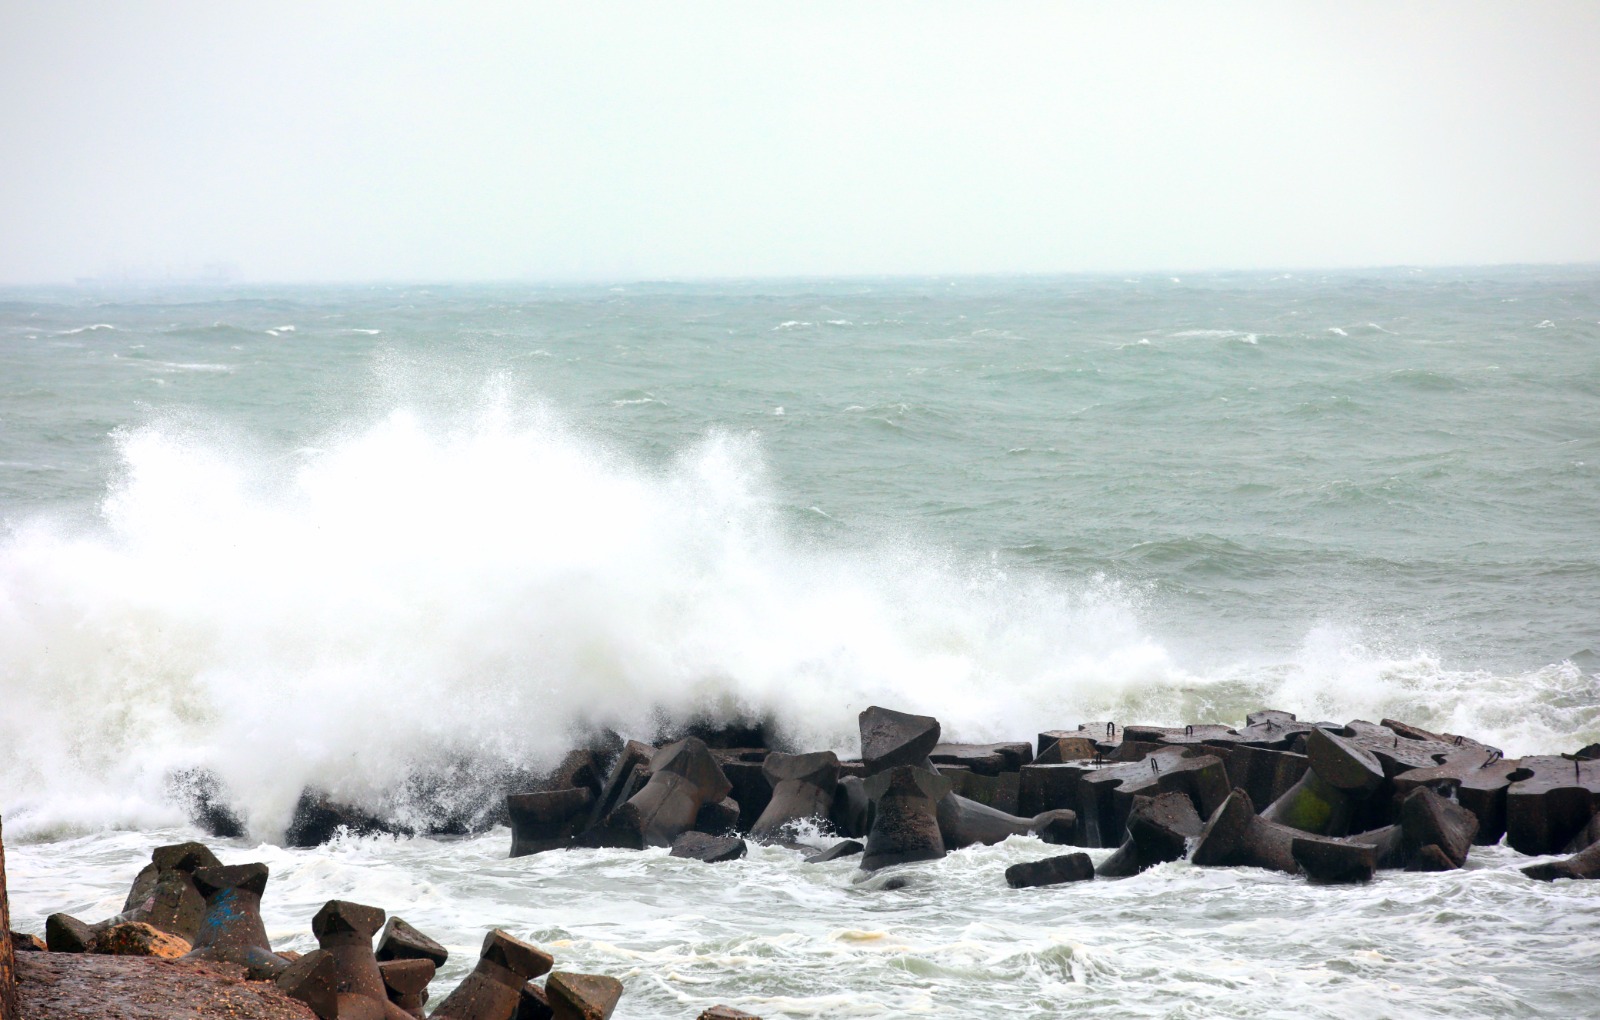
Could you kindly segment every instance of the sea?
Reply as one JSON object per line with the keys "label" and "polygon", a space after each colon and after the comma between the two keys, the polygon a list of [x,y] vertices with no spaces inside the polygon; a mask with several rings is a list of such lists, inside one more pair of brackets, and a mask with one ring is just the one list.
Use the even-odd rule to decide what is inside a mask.
{"label": "sea", "polygon": [[939,717],[947,740],[1022,740],[1082,722],[1238,724],[1262,707],[1335,722],[1389,717],[1486,741],[1513,755],[1573,751],[1600,738],[1600,266],[1057,276],[323,286],[87,286],[0,289],[0,791],[14,928],[37,933],[56,910],[92,921],[114,913],[153,846],[198,837],[174,777],[211,774],[248,834],[210,841],[226,863],[268,862],[265,920],[277,948],[314,949],[310,917],[330,897],[383,906],[450,947],[434,1001],[470,969],[486,930],[498,926],[549,949],[561,968],[622,979],[619,1019],[690,1018],[717,1002],[770,1018],[974,1016],[1197,1018],[1591,1017],[1600,1014],[1600,883],[1529,881],[1509,847],[1475,847],[1464,871],[1382,874],[1367,887],[1315,887],[1291,875],[1170,863],[1126,880],[1012,891],[1003,869],[1059,850],[1026,836],[865,879],[849,859],[816,866],[778,845],[714,867],[653,851],[559,851],[511,860],[504,826],[468,836],[344,836],[313,850],[280,846],[302,789],[403,812],[416,776],[546,764],[598,729],[643,739],[696,721],[762,723],[791,747],[857,753],[856,715],[871,704]]}

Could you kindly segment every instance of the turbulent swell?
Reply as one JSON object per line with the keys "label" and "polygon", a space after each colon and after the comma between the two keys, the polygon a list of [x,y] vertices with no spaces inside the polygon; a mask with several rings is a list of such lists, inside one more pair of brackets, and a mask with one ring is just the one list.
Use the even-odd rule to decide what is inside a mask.
{"label": "turbulent swell", "polygon": [[873,702],[938,715],[954,738],[1016,738],[1090,718],[1235,721],[1267,703],[1318,718],[1391,715],[1496,737],[1515,751],[1593,733],[1593,680],[1568,664],[1534,679],[1449,673],[1426,655],[1390,656],[1362,648],[1359,635],[1330,625],[1312,628],[1302,647],[1269,660],[1189,673],[1153,634],[1146,595],[1102,578],[1026,576],[903,537],[821,542],[788,526],[755,438],[713,434],[659,468],[627,460],[550,413],[503,397],[447,420],[404,408],[286,455],[262,453],[197,424],[165,421],[119,433],[120,468],[92,528],[48,518],[14,524],[0,549],[0,721],[7,834],[39,837],[106,826],[146,827],[180,820],[168,777],[198,766],[215,772],[253,833],[279,834],[307,783],[354,803],[378,803],[414,772],[465,759],[489,766],[548,762],[590,727],[649,737],[664,721],[770,719],[792,744],[852,750],[856,713]]}

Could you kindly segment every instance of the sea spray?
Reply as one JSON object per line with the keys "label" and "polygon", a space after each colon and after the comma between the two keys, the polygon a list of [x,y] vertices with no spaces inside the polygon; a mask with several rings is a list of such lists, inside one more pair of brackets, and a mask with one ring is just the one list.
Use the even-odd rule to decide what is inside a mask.
{"label": "sea spray", "polygon": [[1468,688],[1426,654],[1396,655],[1363,647],[1360,633],[1318,626],[1288,659],[1188,672],[1151,631],[1148,593],[1100,575],[1064,578],[965,555],[908,534],[817,537],[788,524],[756,436],[713,433],[657,466],[624,457],[542,406],[499,394],[462,413],[438,415],[405,406],[282,454],[262,451],[202,421],[165,419],[117,433],[118,469],[92,527],[45,516],[16,525],[0,547],[0,737],[11,751],[0,766],[8,819],[19,838],[102,827],[171,824],[184,815],[171,778],[208,772],[251,834],[278,839],[306,786],[375,810],[401,811],[417,776],[466,775],[490,786],[509,769],[541,767],[598,727],[645,738],[693,720],[767,720],[790,746],[854,752],[854,715],[872,703],[940,717],[951,739],[1013,739],[1094,717],[1170,724],[1197,717],[1232,723],[1266,704],[1322,719],[1392,714],[1503,739],[1511,751],[1565,740],[1595,725],[1591,676],[1557,677],[1578,696],[1547,705],[1549,686],[1478,676]]}

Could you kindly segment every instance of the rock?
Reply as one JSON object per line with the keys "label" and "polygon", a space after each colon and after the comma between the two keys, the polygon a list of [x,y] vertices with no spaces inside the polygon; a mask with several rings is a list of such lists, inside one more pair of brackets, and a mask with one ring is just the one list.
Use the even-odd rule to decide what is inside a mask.
{"label": "rock", "polygon": [[288,966],[287,962],[271,951],[260,912],[260,900],[269,876],[266,864],[252,863],[241,865],[199,868],[194,873],[194,883],[206,900],[207,909],[198,930],[194,948],[184,959],[230,962],[244,967],[254,981],[274,978]]}
{"label": "rock", "polygon": [[20,1013],[18,1005],[16,952],[19,937],[10,929],[10,918],[3,834],[3,825],[0,825],[0,1020],[18,1020]]}
{"label": "rock", "polygon": [[1012,865],[1005,870],[1006,882],[1013,888],[1035,887],[1088,880],[1095,878],[1095,870],[1088,855],[1080,852]]}
{"label": "rock", "polygon": [[1125,827],[1126,839],[1116,853],[1101,863],[1095,872],[1102,877],[1115,878],[1129,877],[1162,863],[1183,859],[1189,840],[1199,837],[1204,825],[1187,794],[1166,791],[1153,797],[1141,796],[1136,798]]}
{"label": "rock", "polygon": [[45,938],[48,951],[55,953],[86,953],[93,941],[95,933],[90,925],[66,913],[55,913],[46,917]]}
{"label": "rock", "polygon": [[1377,866],[1378,853],[1375,847],[1343,840],[1297,836],[1292,839],[1291,852],[1294,860],[1312,883],[1323,884],[1351,884],[1371,881]]}
{"label": "rock", "polygon": [[1531,878],[1547,881],[1563,878],[1588,880],[1600,877],[1600,842],[1595,842],[1584,849],[1562,860],[1527,866],[1520,870]]}
{"label": "rock", "polygon": [[1230,745],[1205,745],[1207,749],[1221,758],[1231,788],[1242,788],[1251,796],[1252,803],[1271,805],[1299,781],[1309,768],[1309,759],[1302,754],[1245,743],[1235,743]]}
{"label": "rock", "polygon": [[761,1020],[761,1018],[725,1005],[717,1005],[703,1011],[696,1020]]}
{"label": "rock", "polygon": [[597,796],[588,787],[572,787],[558,790],[513,794],[506,796],[506,806],[513,837],[510,857],[514,858],[568,846],[572,839],[587,822]]}
{"label": "rock", "polygon": [[942,858],[946,852],[937,817],[938,803],[950,790],[949,780],[921,767],[902,765],[872,775],[866,782],[866,789],[873,802],[874,816],[861,865],[862,870],[871,871],[890,865]]}
{"label": "rock", "polygon": [[928,757],[936,765],[964,765],[977,775],[994,777],[1007,772],[1017,772],[1023,766],[1033,761],[1033,746],[1025,742],[1005,742],[1007,743],[975,744],[943,743],[935,745]]}
{"label": "rock", "polygon": [[1292,852],[1292,843],[1298,834],[1295,830],[1266,821],[1258,817],[1246,793],[1236,788],[1209,818],[1190,856],[1191,863],[1203,866],[1252,866],[1273,869],[1293,874],[1300,870]]}
{"label": "rock", "polygon": [[765,778],[772,790],[768,805],[749,832],[756,839],[771,839],[784,827],[808,819],[826,819],[830,814],[839,778],[839,760],[831,750],[797,755],[773,753],[766,758],[762,766]]}
{"label": "rock", "polygon": [[646,846],[669,846],[677,836],[691,829],[703,804],[719,802],[731,792],[731,785],[705,744],[697,738],[690,737],[661,749],[650,761],[650,779],[643,788],[614,813],[610,823],[613,827],[637,830]]}
{"label": "rock", "polygon": [[857,855],[864,852],[866,846],[857,840],[850,839],[840,841],[824,851],[810,855],[805,860],[806,864],[824,863]]}
{"label": "rock", "polygon": [[839,833],[846,836],[864,838],[871,829],[873,807],[863,779],[855,776],[842,776],[837,785],[830,819]]}
{"label": "rock", "polygon": [[929,755],[939,742],[940,723],[932,717],[911,715],[873,706],[861,712],[858,718],[863,759],[869,777],[900,766],[925,766]]}
{"label": "rock", "polygon": [[938,801],[936,815],[945,848],[953,850],[976,844],[993,845],[1012,835],[1038,834],[1045,842],[1060,844],[1071,842],[1076,826],[1076,813],[1063,809],[1045,811],[1031,818],[1014,816],[968,799],[951,792]]}
{"label": "rock", "polygon": [[714,834],[728,834],[736,831],[740,814],[739,804],[730,796],[715,803],[705,802],[696,815],[692,831]]}
{"label": "rock", "polygon": [[430,958],[388,959],[378,964],[381,977],[389,1001],[419,1020],[424,1017],[424,1007],[428,998],[427,987],[436,973],[436,966]]}
{"label": "rock", "polygon": [[1444,762],[1429,768],[1420,768],[1400,774],[1393,781],[1397,797],[1403,797],[1413,789],[1425,786],[1448,798],[1455,800],[1474,814],[1478,821],[1478,831],[1475,841],[1478,845],[1495,845],[1505,835],[1507,793],[1512,781],[1510,777],[1520,766],[1520,760],[1500,758],[1498,752],[1464,748],[1449,754]]}
{"label": "rock", "polygon": [[1573,760],[1558,756],[1532,756],[1521,759],[1519,767],[1508,776],[1511,781],[1506,798],[1506,842],[1519,852],[1530,855],[1544,855],[1558,852],[1595,816],[1600,793],[1600,762]]}
{"label": "rock", "polygon": [[513,1020],[520,1007],[523,986],[532,979],[548,972],[554,963],[550,955],[497,929],[490,932],[484,942],[477,965],[430,1015],[439,1020]]}
{"label": "rock", "polygon": [[305,1004],[286,995],[273,982],[244,980],[244,971],[228,963],[182,962],[146,958],[90,955],[66,956],[46,952],[18,958],[19,1016],[35,1020],[176,1020],[314,1020],[316,1014]]}
{"label": "rock", "polygon": [[[1470,811],[1440,796],[1425,786],[1410,791],[1400,806],[1400,819],[1403,850],[1409,860],[1418,858],[1424,848],[1430,845],[1436,846],[1445,860],[1455,869],[1464,866],[1477,826],[1477,819]],[[1437,870],[1431,867],[1423,870]]]}
{"label": "rock", "polygon": [[13,931],[9,933],[14,952],[44,952],[49,950],[45,940],[36,934],[28,934]]}
{"label": "rock", "polygon": [[1600,760],[1600,743],[1591,743],[1573,753],[1571,757],[1577,760]]}
{"label": "rock", "polygon": [[183,939],[143,922],[120,922],[97,932],[87,948],[87,952],[103,955],[156,957],[166,959],[176,959],[191,951],[192,945]]}
{"label": "rock", "polygon": [[673,841],[669,855],[673,857],[694,859],[709,863],[727,862],[745,857],[747,853],[747,846],[744,840],[735,836],[719,836],[691,830],[680,835]]}
{"label": "rock", "polygon": [[362,808],[334,801],[326,793],[308,789],[302,793],[285,836],[285,844],[290,847],[301,848],[315,847],[331,840],[342,830],[355,835],[414,835],[410,828],[379,817]]}
{"label": "rock", "polygon": [[295,960],[274,979],[276,986],[285,993],[307,1004],[321,1020],[337,1020],[339,1015],[338,986],[338,967],[332,956],[324,950],[315,950]]}
{"label": "rock", "polygon": [[555,1020],[608,1020],[623,992],[623,986],[615,979],[603,976],[568,972],[552,972],[546,982],[545,991]]}
{"label": "rock", "polygon": [[375,958],[381,962],[410,959],[428,959],[440,968],[447,962],[449,954],[447,949],[400,918],[396,916],[390,918],[384,928],[375,952]]}
{"label": "rock", "polygon": [[227,793],[218,777],[209,770],[196,768],[179,771],[168,777],[168,791],[174,800],[186,804],[191,822],[211,836],[221,838],[237,838],[246,835],[243,822],[227,802]]}

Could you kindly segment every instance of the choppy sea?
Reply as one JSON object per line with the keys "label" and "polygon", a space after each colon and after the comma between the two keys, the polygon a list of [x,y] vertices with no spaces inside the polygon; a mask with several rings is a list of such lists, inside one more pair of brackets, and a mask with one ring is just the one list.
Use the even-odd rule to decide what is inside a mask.
{"label": "choppy sea", "polygon": [[1464,872],[1383,874],[1367,888],[1322,888],[1270,872],[1165,865],[1132,879],[1039,890],[1007,889],[1004,866],[1055,852],[1030,837],[955,853],[894,890],[774,846],[714,867],[650,852],[573,851],[509,860],[506,829],[464,838],[346,838],[312,851],[277,846],[300,791],[310,783],[352,802],[383,803],[413,775],[463,761],[490,767],[551,761],[588,727],[641,736],[691,718],[767,720],[794,746],[855,752],[855,715],[870,703],[939,716],[949,739],[1021,739],[1086,720],[1236,723],[1263,706],[1336,721],[1390,717],[1490,741],[1511,755],[1574,750],[1600,736],[1600,269],[1535,267],[1230,274],[625,284],[0,290],[0,788],[15,927],[38,932],[47,913],[113,914],[152,846],[193,835],[170,777],[200,767],[219,777],[250,835],[213,842],[226,862],[268,861],[268,928],[280,948],[311,948],[310,915],[335,896],[385,906],[452,948],[436,997],[467,970],[485,929],[499,924],[552,949],[560,966],[623,979],[619,1019],[685,1017],[720,1001],[766,1017],[1586,1017],[1600,1012],[1600,888],[1525,880],[1509,847],[1476,848]]}

